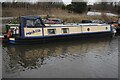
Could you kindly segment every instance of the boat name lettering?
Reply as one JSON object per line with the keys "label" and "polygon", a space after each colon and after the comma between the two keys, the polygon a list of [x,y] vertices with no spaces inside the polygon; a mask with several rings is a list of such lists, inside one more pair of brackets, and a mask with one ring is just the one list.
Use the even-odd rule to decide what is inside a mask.
{"label": "boat name lettering", "polygon": [[40,32],[40,29],[37,29],[32,31],[26,32],[26,35],[30,35],[35,33]]}

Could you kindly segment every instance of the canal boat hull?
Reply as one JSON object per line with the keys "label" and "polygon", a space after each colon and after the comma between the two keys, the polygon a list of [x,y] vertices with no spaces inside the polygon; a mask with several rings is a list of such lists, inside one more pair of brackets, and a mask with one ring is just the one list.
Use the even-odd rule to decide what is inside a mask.
{"label": "canal boat hull", "polygon": [[[19,27],[17,23],[17,25],[14,25],[10,24],[6,26],[6,30],[7,34],[8,42],[12,44],[24,44],[39,43],[43,43],[56,41],[60,40],[64,41],[69,40],[74,40],[78,38],[93,37],[98,36],[96,37],[101,36],[102,36],[102,38],[107,35],[108,37],[108,35],[112,36],[114,33],[114,31],[111,25],[103,24],[95,24],[91,23],[83,24],[72,24],[74,25],[68,24],[64,25],[64,24],[46,25],[42,22],[42,21],[41,17],[37,16],[23,16],[22,15],[21,20]],[[67,40],[64,40],[65,39]]]}
{"label": "canal boat hull", "polygon": [[109,32],[99,32],[99,33],[85,34],[78,34],[66,35],[52,36],[46,37],[42,38],[44,37],[38,38],[9,38],[8,42],[9,40],[9,43],[14,44],[32,44],[45,43],[49,43],[53,42],[54,44],[54,42],[63,41],[65,42],[66,41],[81,40],[83,40],[93,38],[101,38],[112,37],[113,34]]}

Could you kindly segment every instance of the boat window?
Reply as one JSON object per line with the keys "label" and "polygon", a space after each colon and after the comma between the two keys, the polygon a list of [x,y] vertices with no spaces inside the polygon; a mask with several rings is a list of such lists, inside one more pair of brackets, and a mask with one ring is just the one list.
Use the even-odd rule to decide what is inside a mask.
{"label": "boat window", "polygon": [[62,33],[68,33],[69,32],[69,28],[62,28]]}
{"label": "boat window", "polygon": [[43,27],[42,26],[40,19],[37,19],[33,20],[27,20],[26,23],[26,27],[35,27],[33,28],[37,27],[35,28],[39,27]]}
{"label": "boat window", "polygon": [[35,26],[42,26],[41,21],[38,19],[36,19],[35,22]]}
{"label": "boat window", "polygon": [[90,28],[87,28],[87,31],[90,31]]}
{"label": "boat window", "polygon": [[48,29],[48,34],[55,34],[56,33],[56,29]]}
{"label": "boat window", "polygon": [[34,26],[33,20],[27,20],[26,22],[26,26]]}

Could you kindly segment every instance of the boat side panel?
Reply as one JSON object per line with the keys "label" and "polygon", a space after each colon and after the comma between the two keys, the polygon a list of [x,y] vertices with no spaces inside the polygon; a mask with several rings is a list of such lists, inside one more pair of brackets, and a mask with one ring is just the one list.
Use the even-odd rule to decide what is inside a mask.
{"label": "boat side panel", "polygon": [[[72,34],[81,33],[81,27],[80,26],[78,27],[52,27],[48,28],[50,27],[44,28],[44,35],[47,36],[62,35],[63,34],[63,35],[66,34]],[[50,29],[54,29],[55,30],[55,34],[49,34],[48,31]],[[63,33],[63,32],[62,28],[63,29],[66,28],[68,29],[68,33]]]}
{"label": "boat side panel", "polygon": [[[47,36],[51,36],[60,35],[73,34],[77,34],[88,33],[92,34],[90,33],[104,32],[111,32],[111,28],[110,25],[101,26],[97,25],[99,26],[82,26],[68,27],[52,27],[48,28],[50,27],[44,28],[44,35]],[[50,29],[54,29],[55,30],[55,34],[49,34],[48,31]],[[63,33],[63,29],[62,31],[63,28],[68,28],[69,30],[69,32],[67,33]]]}
{"label": "boat side panel", "polygon": [[82,28],[82,32],[85,33],[98,32],[105,32],[110,31],[110,26],[84,26],[86,27],[83,26]]}
{"label": "boat side panel", "polygon": [[43,36],[42,32],[42,28],[24,28],[24,33],[25,37],[34,37]]}

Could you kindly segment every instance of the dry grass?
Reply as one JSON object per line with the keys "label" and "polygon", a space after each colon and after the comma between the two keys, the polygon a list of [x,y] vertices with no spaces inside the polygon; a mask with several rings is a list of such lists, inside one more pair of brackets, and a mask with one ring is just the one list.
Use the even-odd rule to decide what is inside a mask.
{"label": "dry grass", "polygon": [[[93,20],[97,20],[95,19],[99,20],[97,19],[101,20],[105,20],[100,16],[87,16],[86,13],[82,14],[70,13],[69,14],[67,10],[63,10],[58,8],[46,9],[42,10],[44,9],[40,9],[38,8],[33,10],[33,9],[19,8],[8,8],[10,9],[4,8],[3,11],[3,16],[13,16],[17,17],[15,16],[19,17],[17,16],[30,15],[39,15],[43,18],[45,18],[47,14],[48,15],[52,17],[56,17],[61,19],[67,22],[80,22],[80,20],[87,20],[85,19]],[[108,17],[113,20],[114,19],[116,19],[116,17]]]}

